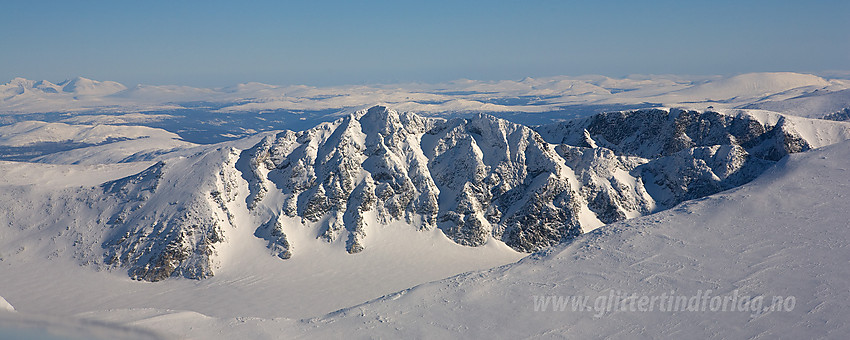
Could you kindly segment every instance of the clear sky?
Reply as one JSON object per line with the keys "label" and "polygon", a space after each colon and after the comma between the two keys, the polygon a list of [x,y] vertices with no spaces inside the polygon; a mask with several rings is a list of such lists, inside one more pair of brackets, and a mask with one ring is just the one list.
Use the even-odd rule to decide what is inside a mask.
{"label": "clear sky", "polygon": [[850,0],[783,1],[723,1],[567,1],[532,0],[518,1],[341,1],[192,1],[0,0],[0,84],[16,76],[57,81],[77,76],[135,84],[180,84],[212,87],[254,81],[276,84],[321,85],[443,81],[464,78],[486,80],[562,75],[601,74],[611,76],[634,74],[730,74],[764,71],[813,72],[850,69]]}

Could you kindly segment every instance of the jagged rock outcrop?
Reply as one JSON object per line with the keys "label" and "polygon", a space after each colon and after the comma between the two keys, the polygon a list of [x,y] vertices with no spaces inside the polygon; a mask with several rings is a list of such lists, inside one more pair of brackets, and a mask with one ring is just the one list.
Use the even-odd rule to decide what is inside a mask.
{"label": "jagged rock outcrop", "polygon": [[752,156],[770,160],[777,160],[790,153],[804,151],[811,148],[786,122],[784,116],[775,124],[762,123],[753,117],[745,115],[726,115],[711,111],[701,112],[677,109],[649,109],[641,110],[604,113],[585,118],[535,128],[548,142],[578,146],[585,144],[585,130],[597,145],[611,150],[620,155],[628,155],[651,159],[670,155],[688,148],[718,145],[738,145],[744,147]]}
{"label": "jagged rock outcrop", "polygon": [[592,148],[571,146],[563,144],[556,147],[558,151],[566,161],[567,166],[574,170],[580,185],[579,191],[587,206],[602,223],[609,223],[646,214],[652,212],[655,206],[654,199],[645,191],[642,176],[634,176],[631,172],[637,167],[648,162],[648,160],[633,156],[619,156],[609,149],[597,147]]}
{"label": "jagged rock outcrop", "polygon": [[[347,247],[352,254],[360,251],[370,223],[388,224],[394,221],[402,221],[422,229],[441,228],[445,234],[460,244],[472,246],[482,245],[493,236],[519,249],[535,250],[576,234],[580,227],[577,221],[578,203],[574,201],[563,159],[534,130],[490,116],[480,115],[470,119],[445,120],[424,118],[411,113],[401,113],[382,107],[375,108],[302,132],[284,132],[259,144],[258,151],[251,151],[252,164],[264,164],[265,169],[253,171],[255,175],[267,171],[266,178],[255,182],[267,181],[280,188],[285,199],[279,210],[282,215],[301,217],[303,224],[315,224],[322,229],[321,237],[333,243],[345,230],[348,234]],[[250,197],[262,198],[263,186],[252,184]]]}
{"label": "jagged rock outcrop", "polygon": [[491,234],[517,249],[532,251],[580,233],[578,218],[579,205],[572,199],[573,194],[569,179],[572,175],[560,155],[533,130],[492,116],[479,115],[471,119],[456,119],[438,124],[423,137],[423,144],[427,145],[426,154],[432,159],[429,168],[440,191],[440,220],[447,235],[460,244],[475,246],[482,245]]}
{"label": "jagged rock outcrop", "polygon": [[272,254],[282,259],[289,259],[292,255],[292,248],[283,231],[283,228],[276,215],[270,220],[259,227],[255,231],[254,236],[268,241],[267,248],[270,248]]}
{"label": "jagged rock outcrop", "polygon": [[[569,160],[583,153],[575,150],[595,150],[594,156],[581,158],[584,163],[598,163],[607,160],[605,166],[596,166],[595,169],[620,169],[628,174],[617,175],[590,173],[582,176],[582,192],[590,210],[605,224],[667,208],[686,200],[705,196],[743,184],[753,179],[771,164],[788,154],[809,150],[811,146],[784,117],[780,116],[774,124],[764,123],[755,117],[746,114],[726,115],[711,111],[702,112],[677,109],[649,109],[643,110],[604,113],[589,117],[535,128],[549,142],[563,144],[558,147]],[[568,165],[581,174],[584,168],[581,163],[573,162]],[[600,177],[609,179],[606,185],[600,186]]]}

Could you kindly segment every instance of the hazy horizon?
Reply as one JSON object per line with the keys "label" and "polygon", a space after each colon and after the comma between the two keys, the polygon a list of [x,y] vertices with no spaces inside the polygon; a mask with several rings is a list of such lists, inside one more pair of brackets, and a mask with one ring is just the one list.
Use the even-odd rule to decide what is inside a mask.
{"label": "hazy horizon", "polygon": [[0,64],[0,79],[19,77],[57,81],[78,76],[127,84],[164,84],[216,87],[254,81],[272,84],[299,84],[321,86],[420,82],[431,83],[461,79],[496,80],[563,75],[575,76],[596,74],[619,78],[629,74],[729,75],[753,72],[780,72],[823,73],[829,70],[846,70],[850,53],[849,24],[842,15],[850,11],[850,2],[822,1],[811,3],[753,1],[744,3],[725,1],[700,4],[659,1],[648,4],[611,1],[590,4],[558,1],[512,2],[433,2],[410,4],[380,1],[361,3],[325,1],[306,4],[259,1],[247,4],[184,1],[177,3],[154,1],[143,4],[96,1],[83,3],[46,1],[6,3],[0,17],[0,29],[6,32]]}

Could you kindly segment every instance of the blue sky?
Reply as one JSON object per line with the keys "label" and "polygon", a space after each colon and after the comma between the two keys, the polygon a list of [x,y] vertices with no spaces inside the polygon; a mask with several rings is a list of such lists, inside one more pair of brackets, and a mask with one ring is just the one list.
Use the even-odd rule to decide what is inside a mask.
{"label": "blue sky", "polygon": [[0,83],[17,76],[56,81],[76,76],[134,84],[179,84],[214,87],[252,81],[280,84],[321,85],[443,81],[463,78],[487,80],[562,75],[601,74],[611,76],[634,74],[730,74],[764,71],[813,72],[850,69],[850,1],[577,1],[333,1],[325,0],[303,1],[14,1],[0,0]]}

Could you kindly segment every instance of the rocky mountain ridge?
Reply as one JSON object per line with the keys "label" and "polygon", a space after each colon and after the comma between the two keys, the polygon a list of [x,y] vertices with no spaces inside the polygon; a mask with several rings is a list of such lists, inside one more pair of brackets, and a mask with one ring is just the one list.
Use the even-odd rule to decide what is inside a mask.
{"label": "rocky mountain ridge", "polygon": [[[370,243],[369,235],[378,228],[400,224],[422,230],[439,230],[457,244],[473,247],[499,241],[520,252],[532,252],[569,240],[601,225],[656,212],[690,199],[702,197],[747,183],[785,155],[850,138],[850,127],[844,123],[830,123],[830,133],[820,134],[803,121],[755,115],[663,109],[605,113],[584,119],[531,128],[483,114],[455,119],[430,118],[377,106],[302,132],[287,131],[271,134],[247,149],[213,145],[163,157],[141,173],[69,194],[99,212],[98,221],[78,222],[77,228],[97,229],[99,236],[79,242],[88,249],[79,258],[113,268],[126,268],[133,279],[155,281],[173,277],[200,279],[211,276],[221,264],[219,250],[235,228],[251,228],[254,236],[265,241],[270,253],[284,260],[298,255],[298,246],[287,234],[299,227],[336,246],[338,240],[351,255],[381,244]],[[238,222],[234,215],[249,214]]]}

